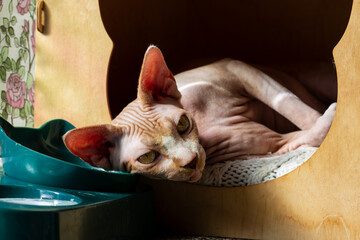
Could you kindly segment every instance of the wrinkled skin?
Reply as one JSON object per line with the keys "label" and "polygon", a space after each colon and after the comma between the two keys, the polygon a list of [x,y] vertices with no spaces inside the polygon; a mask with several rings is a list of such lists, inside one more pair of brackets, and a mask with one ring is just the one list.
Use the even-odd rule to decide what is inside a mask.
{"label": "wrinkled skin", "polygon": [[[321,105],[303,88],[296,88],[296,95],[278,83],[282,81],[296,86],[294,79],[284,74],[274,72],[267,74],[242,62],[228,59],[178,74],[174,77],[168,68],[159,49],[151,45],[146,53],[139,79],[138,97],[132,102],[109,124],[81,128],[70,131],[64,137],[64,141],[69,150],[93,166],[142,174],[148,176],[173,180],[194,182],[200,180],[204,165],[221,161],[238,159],[271,154],[281,154],[295,149],[303,145],[319,146],[324,139],[331,125],[334,116],[336,104],[332,104],[323,115],[313,108],[321,109]],[[183,115],[187,117],[190,127],[184,132],[179,132],[178,126]],[[151,162],[142,162],[141,157],[150,152],[156,154]],[[287,133],[279,133],[289,129],[294,130]],[[306,105],[298,96],[307,101]]]}

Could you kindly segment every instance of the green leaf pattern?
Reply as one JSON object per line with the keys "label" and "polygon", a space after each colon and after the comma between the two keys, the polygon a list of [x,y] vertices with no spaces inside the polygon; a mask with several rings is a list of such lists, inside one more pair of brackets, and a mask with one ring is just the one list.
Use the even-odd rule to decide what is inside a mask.
{"label": "green leaf pattern", "polygon": [[34,119],[34,94],[35,48],[36,0],[0,0],[0,90],[1,94],[0,105],[0,116],[7,120],[15,126],[22,126],[33,127]]}

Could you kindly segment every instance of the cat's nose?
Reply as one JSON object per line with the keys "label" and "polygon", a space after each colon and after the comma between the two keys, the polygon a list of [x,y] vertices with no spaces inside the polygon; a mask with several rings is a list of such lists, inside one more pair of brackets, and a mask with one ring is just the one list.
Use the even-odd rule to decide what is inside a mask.
{"label": "cat's nose", "polygon": [[198,159],[196,155],[189,163],[184,166],[186,168],[195,169],[196,168],[197,160]]}

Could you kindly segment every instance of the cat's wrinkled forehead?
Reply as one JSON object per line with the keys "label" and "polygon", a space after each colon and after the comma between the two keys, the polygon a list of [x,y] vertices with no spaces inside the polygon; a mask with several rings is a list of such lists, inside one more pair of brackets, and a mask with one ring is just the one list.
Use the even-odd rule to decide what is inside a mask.
{"label": "cat's wrinkled forehead", "polygon": [[138,101],[134,101],[127,106],[112,122],[112,126],[113,125],[123,128],[124,132],[128,135],[133,136],[140,136],[144,137],[148,136],[152,138],[159,135],[165,136],[170,135],[172,130],[171,125],[173,125],[174,121],[177,117],[183,110],[178,106],[171,104],[164,104],[146,105],[142,104]]}

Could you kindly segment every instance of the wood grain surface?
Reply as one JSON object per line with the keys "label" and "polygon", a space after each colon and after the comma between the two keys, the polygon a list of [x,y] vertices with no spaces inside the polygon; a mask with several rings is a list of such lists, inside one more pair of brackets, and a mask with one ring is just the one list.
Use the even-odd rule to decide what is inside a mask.
{"label": "wood grain surface", "polygon": [[77,0],[73,1],[46,0],[44,7],[45,22],[44,33],[36,32],[36,62],[35,69],[36,73],[35,92],[35,126],[39,126],[52,119],[61,118],[69,121],[77,127],[109,122],[111,119],[108,107],[107,94],[107,81],[108,65],[113,45],[105,30],[101,19],[98,1]]}

